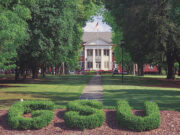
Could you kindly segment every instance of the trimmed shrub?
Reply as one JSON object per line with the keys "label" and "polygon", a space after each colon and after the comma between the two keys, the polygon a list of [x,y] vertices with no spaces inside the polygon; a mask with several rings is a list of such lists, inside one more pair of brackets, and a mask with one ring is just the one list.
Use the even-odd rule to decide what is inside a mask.
{"label": "trimmed shrub", "polygon": [[[26,101],[22,102],[18,102],[12,105],[9,110],[8,113],[8,124],[11,128],[16,129],[38,129],[46,126],[50,123],[53,118],[54,114],[53,110],[55,109],[55,105],[53,102],[49,101]],[[27,114],[28,113],[32,113],[32,117],[30,118],[23,117],[23,114]]]}
{"label": "trimmed shrub", "polygon": [[100,73],[105,74],[112,74],[114,72],[111,70],[109,71],[103,71]]}
{"label": "trimmed shrub", "polygon": [[120,124],[120,126],[127,128],[131,130],[138,131],[146,131],[158,128],[159,126],[160,128],[161,119],[159,109],[157,104],[153,102],[146,102],[144,103],[146,116],[145,117],[137,116],[133,115],[131,111],[131,107],[130,107],[128,102],[124,100],[119,100],[116,107],[118,123]]}
{"label": "trimmed shrub", "polygon": [[64,116],[65,123],[68,127],[73,128],[77,128],[82,130],[86,128],[91,129],[98,127],[101,127],[99,126],[103,125],[105,118],[104,112],[102,108],[102,103],[98,101],[88,100],[78,100],[70,102],[67,105],[67,111]]}
{"label": "trimmed shrub", "polygon": [[88,75],[96,75],[98,73],[95,71],[87,71],[83,74]]}

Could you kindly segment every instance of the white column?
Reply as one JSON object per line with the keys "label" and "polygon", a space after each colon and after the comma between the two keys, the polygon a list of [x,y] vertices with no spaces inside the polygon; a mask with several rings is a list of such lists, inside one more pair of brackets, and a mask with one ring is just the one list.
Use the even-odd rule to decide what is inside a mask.
{"label": "white column", "polygon": [[87,58],[87,49],[83,50],[85,51],[84,54],[85,52],[84,57],[84,63],[85,65],[84,64],[85,69],[83,70],[87,70],[87,60],[86,62]]}
{"label": "white column", "polygon": [[110,57],[109,64],[109,69],[112,70],[112,63],[113,65],[112,60],[112,49],[110,49],[109,52],[109,59]]}
{"label": "white column", "polygon": [[104,70],[104,58],[103,60],[104,56],[104,49],[101,49],[101,70]]}
{"label": "white column", "polygon": [[93,70],[97,69],[96,68],[96,64],[95,57],[95,49],[93,49]]}

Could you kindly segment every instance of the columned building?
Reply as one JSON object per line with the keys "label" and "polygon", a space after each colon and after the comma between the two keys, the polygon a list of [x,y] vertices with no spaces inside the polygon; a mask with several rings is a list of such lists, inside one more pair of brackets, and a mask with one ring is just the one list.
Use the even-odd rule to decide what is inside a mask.
{"label": "columned building", "polygon": [[118,66],[114,63],[113,50],[112,37],[112,33],[110,32],[84,32],[82,40],[83,40],[83,50],[82,55],[80,59],[81,69],[85,71],[101,71],[99,70],[108,71],[112,71],[113,69],[114,68]]}

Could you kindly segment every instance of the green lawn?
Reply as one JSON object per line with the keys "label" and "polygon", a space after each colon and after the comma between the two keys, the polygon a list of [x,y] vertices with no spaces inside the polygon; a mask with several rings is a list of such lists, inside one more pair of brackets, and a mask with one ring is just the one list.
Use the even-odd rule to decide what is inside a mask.
{"label": "green lawn", "polygon": [[8,109],[12,103],[13,104],[16,101],[20,100],[22,98],[26,100],[36,100],[34,99],[43,100],[52,100],[57,106],[57,108],[65,108],[65,105],[70,101],[74,100],[79,99],[80,96],[85,86],[88,82],[90,80],[91,76],[77,75],[70,75],[66,76],[60,76],[62,77],[54,76],[48,76],[47,79],[42,79],[34,81],[17,82],[11,81],[0,81],[0,109]]}
{"label": "green lawn", "polygon": [[[107,108],[114,108],[118,99],[125,99],[129,101],[130,105],[135,109],[143,109],[143,105],[144,101],[152,101],[157,102],[161,110],[173,110],[180,111],[180,88],[169,88],[166,86],[168,82],[168,84],[179,85],[180,81],[176,82],[170,82],[162,80],[163,77],[159,77],[161,78],[161,79],[157,79],[158,77],[156,76],[135,77],[131,76],[126,76],[125,78],[125,82],[122,86],[121,80],[121,76],[115,76],[113,77],[109,75],[104,75],[103,77],[102,75],[103,85],[103,93],[104,107]],[[161,85],[162,86],[157,86],[157,85]]]}

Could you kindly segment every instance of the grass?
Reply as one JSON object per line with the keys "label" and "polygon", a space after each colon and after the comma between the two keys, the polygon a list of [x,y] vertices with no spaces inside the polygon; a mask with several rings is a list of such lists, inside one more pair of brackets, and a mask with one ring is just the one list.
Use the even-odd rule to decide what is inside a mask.
{"label": "grass", "polygon": [[8,109],[15,101],[19,101],[22,97],[25,100],[50,100],[54,102],[56,104],[57,108],[65,108],[66,105],[69,101],[78,100],[85,86],[89,81],[91,77],[92,76],[76,75],[69,75],[67,76],[60,76],[62,77],[56,76],[49,76],[45,79],[41,79],[33,81],[32,80],[28,81],[19,82],[11,81],[0,81],[0,109]]}
{"label": "grass", "polygon": [[[122,99],[129,101],[130,105],[135,109],[143,109],[144,100],[145,101],[152,101],[156,102],[159,106],[161,110],[171,110],[180,111],[180,88],[171,88],[171,85],[177,86],[175,85],[179,85],[180,81],[177,82],[171,81],[162,80],[163,77],[160,77],[162,79],[159,79],[156,78],[160,78],[156,76],[154,76],[136,77],[132,76],[125,76],[125,82],[122,86],[121,80],[121,76],[115,76],[113,77],[109,75],[104,75],[103,77],[102,75],[103,85],[103,92],[104,108],[114,109],[116,104],[117,100]],[[170,87],[167,87],[167,83],[170,86]]]}

